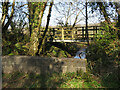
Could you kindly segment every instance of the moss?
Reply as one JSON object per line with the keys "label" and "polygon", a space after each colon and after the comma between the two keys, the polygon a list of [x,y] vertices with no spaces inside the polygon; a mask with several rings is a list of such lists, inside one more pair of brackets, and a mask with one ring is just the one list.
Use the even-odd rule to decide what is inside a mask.
{"label": "moss", "polygon": [[71,57],[71,56],[68,52],[61,49],[57,47],[53,46],[50,46],[52,47],[48,50],[50,51],[47,51],[46,55],[52,57],[50,56],[59,57]]}

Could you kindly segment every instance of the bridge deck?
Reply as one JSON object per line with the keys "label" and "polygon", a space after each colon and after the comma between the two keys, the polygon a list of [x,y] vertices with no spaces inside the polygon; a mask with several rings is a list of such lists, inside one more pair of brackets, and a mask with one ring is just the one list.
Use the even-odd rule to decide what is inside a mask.
{"label": "bridge deck", "polygon": [[[53,40],[53,42],[87,42],[87,40]],[[90,39],[89,41],[91,41]]]}

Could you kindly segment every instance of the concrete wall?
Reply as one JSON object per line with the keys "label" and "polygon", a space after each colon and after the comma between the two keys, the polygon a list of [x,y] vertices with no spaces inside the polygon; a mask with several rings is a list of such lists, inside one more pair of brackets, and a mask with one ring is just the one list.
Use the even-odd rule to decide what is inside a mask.
{"label": "concrete wall", "polygon": [[86,71],[86,61],[85,59],[83,60],[71,58],[61,58],[61,59],[53,57],[47,57],[31,56],[2,56],[2,69],[3,73],[10,73],[14,72],[19,71],[27,73],[39,73],[37,74],[46,73],[51,73],[56,72],[58,73],[63,72],[61,73],[70,72],[75,72],[80,70],[80,69],[84,71],[85,73]]}

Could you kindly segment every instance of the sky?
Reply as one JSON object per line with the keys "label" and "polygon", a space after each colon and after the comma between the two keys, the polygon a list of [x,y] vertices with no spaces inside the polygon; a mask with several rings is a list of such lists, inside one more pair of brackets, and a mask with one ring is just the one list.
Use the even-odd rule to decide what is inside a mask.
{"label": "sky", "polygon": [[[63,16],[59,14],[61,13],[57,13],[59,12],[55,9],[55,6],[53,6],[50,20],[50,26],[54,26],[57,25],[56,20],[57,17],[59,20],[60,16]],[[99,22],[99,18],[96,16],[99,16],[99,12],[97,11],[98,12],[94,12],[94,13],[90,15],[88,13],[88,16],[90,16],[94,15],[96,17],[92,18],[89,18],[88,20],[88,24],[100,23]],[[46,14],[44,16],[42,25],[46,25],[45,24],[47,20],[46,17],[48,16],[46,15],[48,12],[48,6],[45,12]],[[70,18],[69,23],[70,21],[72,25],[74,23],[75,15],[72,15]],[[86,18],[84,17],[85,13],[85,9],[83,10],[84,16],[81,12],[80,14],[78,18],[78,19],[82,19],[83,17]],[[78,23],[76,24],[85,24],[85,19],[82,20]],[[61,0],[55,0],[54,4],[55,2],[55,4],[59,2]],[[88,12],[92,9],[88,8]],[[65,21],[65,18],[61,19],[64,21]],[[62,8],[62,7],[61,6],[61,8]]]}
{"label": "sky", "polygon": [[[57,20],[55,19],[60,19],[61,16],[64,16],[60,14],[55,8],[55,6],[53,6],[52,9],[50,21],[49,26],[56,26],[57,24]],[[88,24],[95,24],[100,22],[99,18],[97,18],[101,15],[100,14],[98,10],[92,14],[89,13],[91,10],[92,9],[88,8],[88,17],[91,17],[92,18],[88,18]],[[42,22],[42,26],[45,26],[47,21],[47,16],[49,8],[50,7],[47,7],[44,13],[44,14]],[[85,16],[83,14],[85,14],[85,10],[84,8],[82,12],[84,13],[82,14],[81,12],[78,19],[84,19],[82,20],[78,23],[76,24],[85,24]],[[70,25],[70,23],[73,24],[74,23],[75,15],[72,15],[70,18],[69,23]],[[54,0],[54,4],[56,4],[60,2],[62,1],[61,0],[60,0]],[[2,15],[2,10],[0,8],[0,19]],[[65,23],[65,18],[63,18],[62,19]],[[28,22],[27,16],[25,20]],[[82,4],[80,7],[81,8],[83,8]],[[57,8],[62,9],[62,7],[59,7]],[[25,0],[24,0],[25,3],[27,1]],[[14,0],[10,0],[11,2]],[[19,0],[18,0],[15,1],[21,1]],[[83,0],[80,2],[85,1]],[[20,0],[22,1],[23,3],[23,0]],[[27,9],[27,8],[28,7],[24,8]],[[63,1],[64,1],[66,0],[62,0]],[[93,17],[90,16],[95,16]],[[78,11],[77,12],[78,14]]]}
{"label": "sky", "polygon": [[[57,24],[57,22],[56,17],[58,19],[63,15],[59,15],[61,14],[55,9],[55,5],[54,7],[53,5],[52,10],[50,21],[50,26],[56,26]],[[96,16],[93,18],[89,18],[88,20],[88,24],[95,24],[100,22],[98,16],[100,15],[99,11],[92,13],[94,14],[89,14],[89,13],[91,10],[92,9],[88,8],[88,16]],[[85,16],[84,17],[85,13],[85,9],[83,10],[84,16],[81,12],[78,18],[79,19],[77,20],[82,19],[84,20],[82,20],[78,23],[76,24],[85,24]],[[46,24],[47,18],[48,8],[47,6],[47,10],[46,8],[45,14],[43,18],[43,21],[42,25],[45,26]],[[70,25],[70,23],[73,24],[75,19],[75,15],[72,15],[70,18],[69,23]],[[54,4],[55,2],[55,4],[59,2],[61,0],[55,0]],[[63,18],[62,19],[65,23],[65,18]],[[61,6],[60,8],[62,8]],[[82,8],[83,8],[83,7],[82,6]],[[78,12],[78,11],[77,10],[77,12]],[[84,18],[84,19],[83,19],[83,18]]]}

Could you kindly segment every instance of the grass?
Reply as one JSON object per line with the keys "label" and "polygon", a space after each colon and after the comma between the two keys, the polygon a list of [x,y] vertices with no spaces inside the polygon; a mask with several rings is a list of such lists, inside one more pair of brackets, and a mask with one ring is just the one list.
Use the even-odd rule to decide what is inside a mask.
{"label": "grass", "polygon": [[44,87],[49,88],[100,88],[101,86],[101,84],[99,84],[97,78],[96,80],[92,77],[93,76],[85,73],[79,74],[81,73],[69,73],[61,74],[53,73],[52,75],[48,74],[47,75],[33,74],[34,73],[27,74],[19,72],[16,72],[12,74],[3,74],[3,88],[39,88],[43,87],[46,88]]}
{"label": "grass", "polygon": [[3,79],[2,78],[3,82],[2,84],[3,88],[118,88],[120,84],[120,82],[118,78],[118,72],[114,70],[114,72],[107,74],[109,73],[105,73],[103,76],[99,77],[96,76],[88,72],[86,73],[80,72],[82,71],[75,73],[66,73],[62,74],[62,73],[57,74],[59,73],[47,74],[48,73],[44,74],[36,74],[32,73],[26,74],[21,72],[17,72],[10,74],[4,74],[2,75]]}

